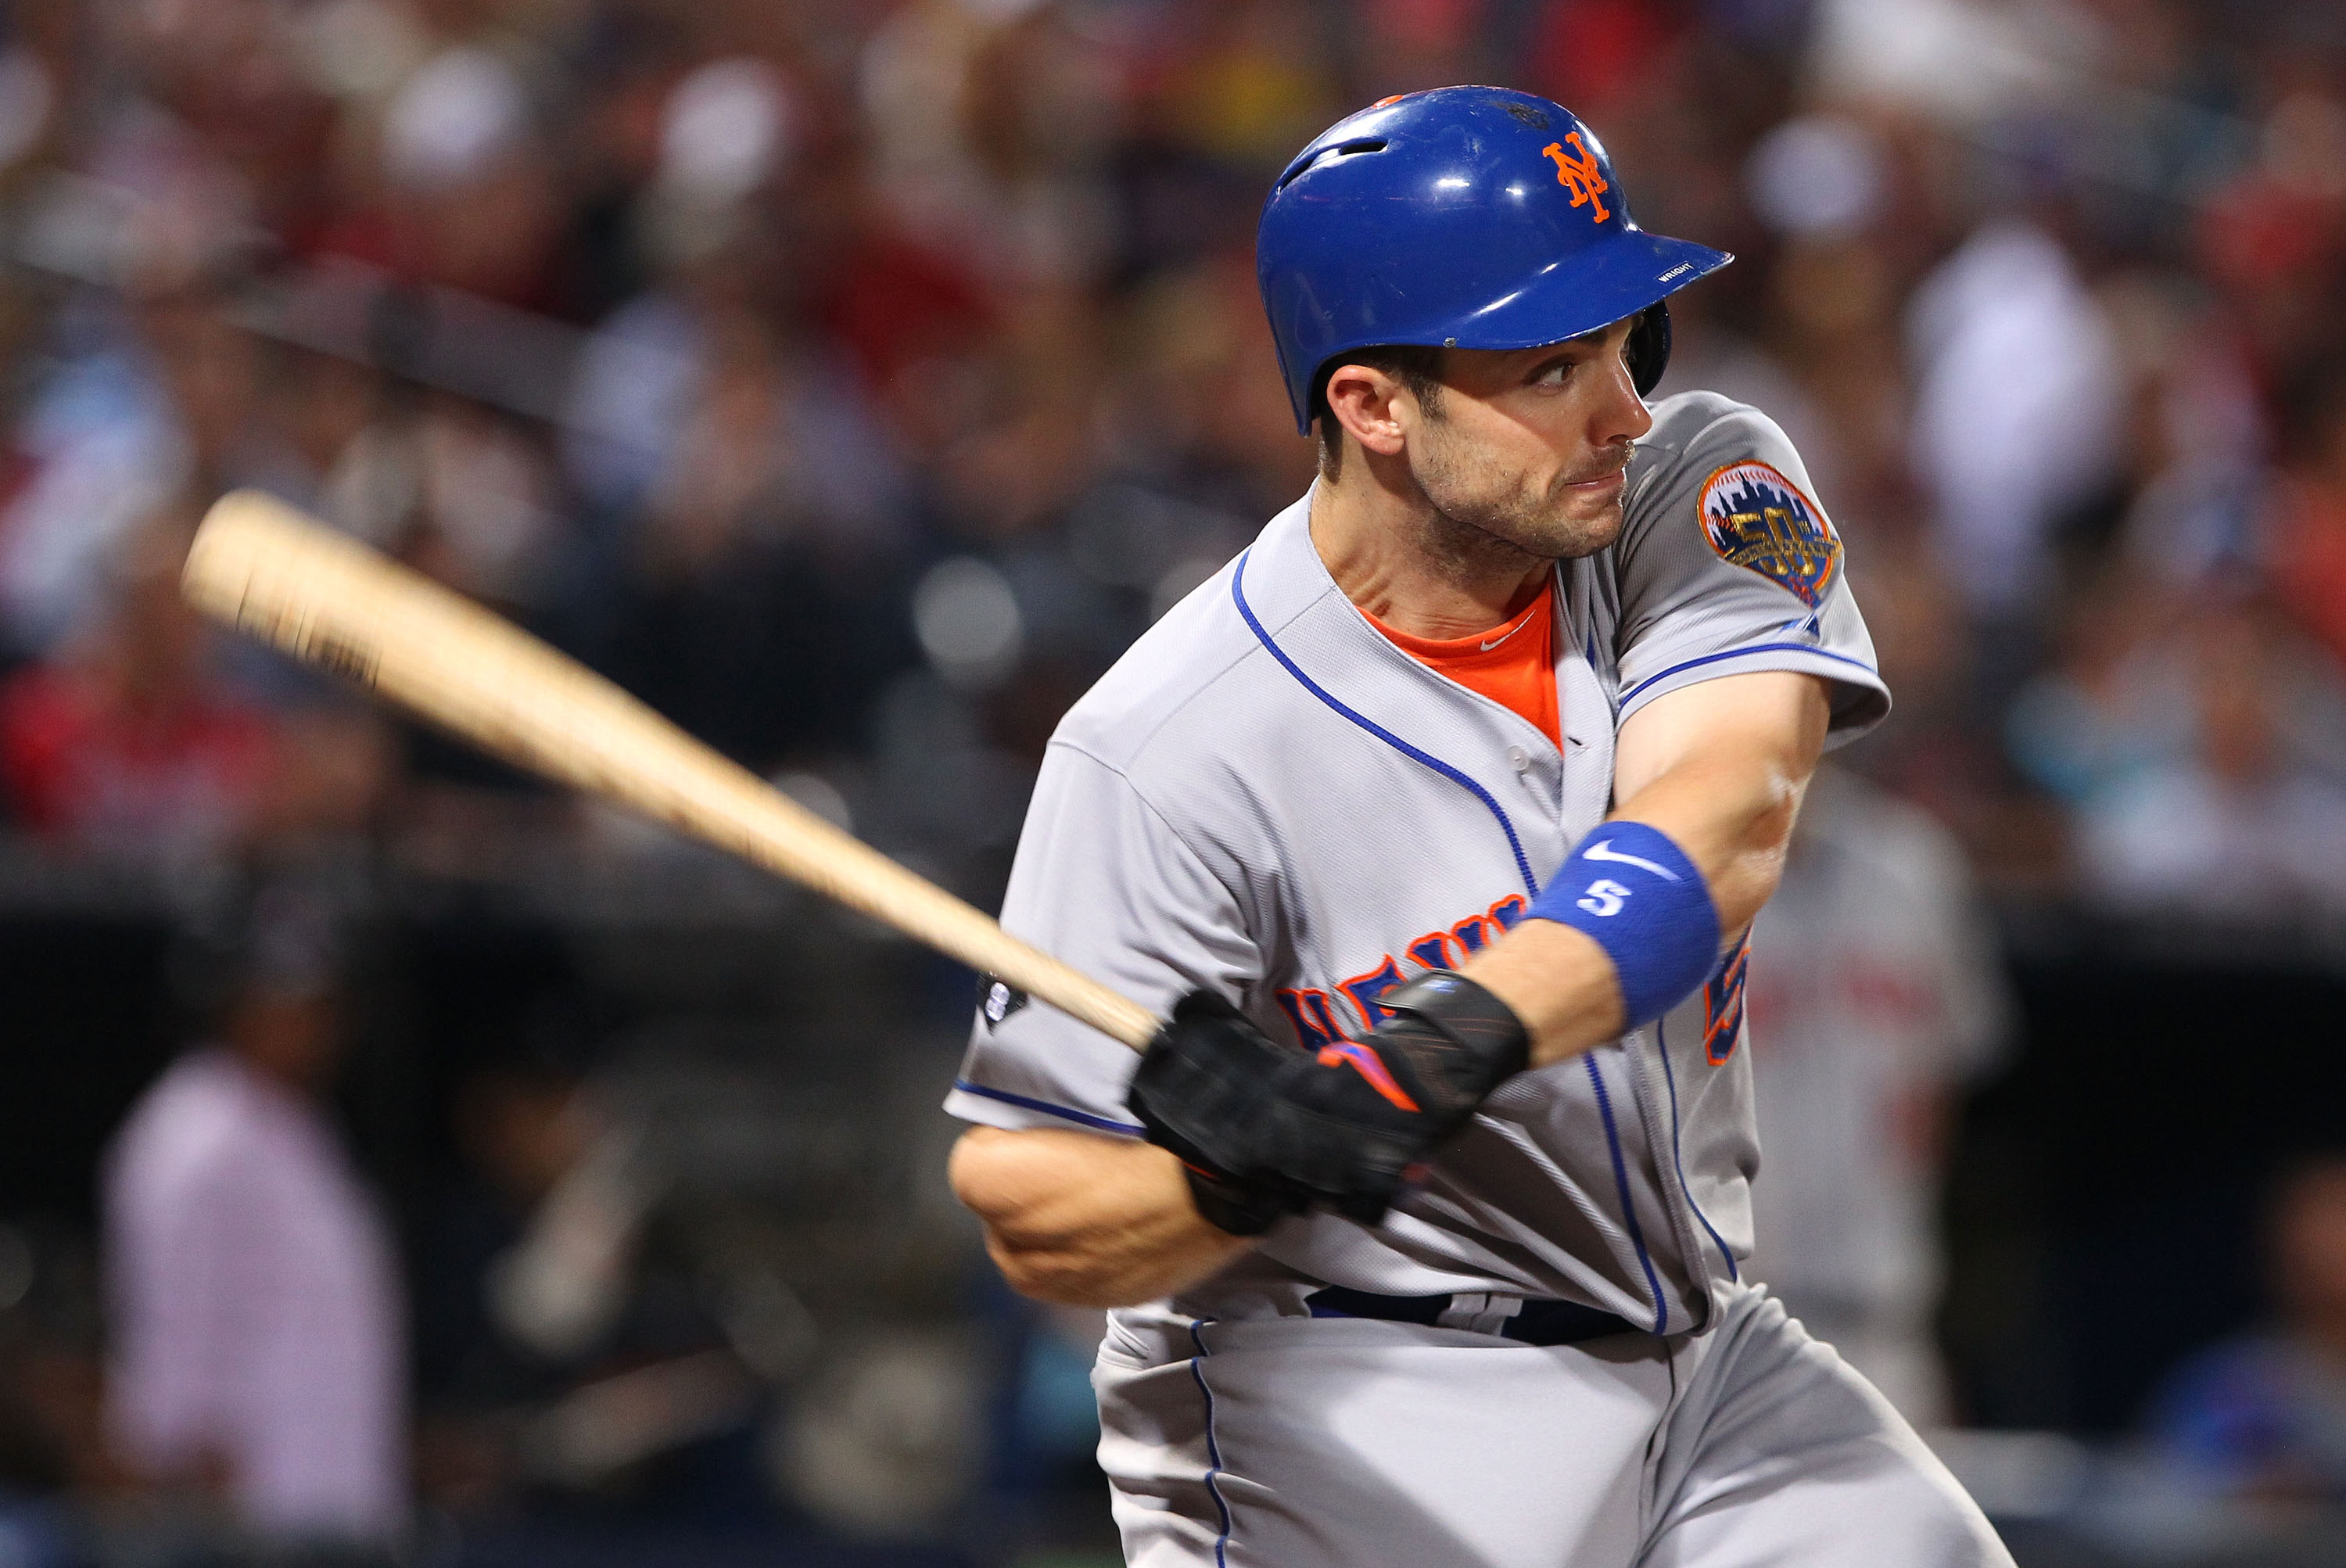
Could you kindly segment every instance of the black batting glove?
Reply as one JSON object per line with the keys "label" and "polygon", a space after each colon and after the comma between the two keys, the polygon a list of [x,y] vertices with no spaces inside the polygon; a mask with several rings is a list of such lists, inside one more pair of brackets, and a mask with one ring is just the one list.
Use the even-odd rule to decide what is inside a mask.
{"label": "black batting glove", "polygon": [[1198,990],[1181,998],[1145,1054],[1127,1103],[1148,1128],[1149,1140],[1174,1154],[1183,1166],[1199,1217],[1233,1236],[1259,1236],[1282,1217],[1305,1211],[1311,1196],[1278,1180],[1252,1180],[1239,1172],[1255,1165],[1247,1150],[1266,1141],[1259,1128],[1237,1138],[1229,1135],[1239,1124],[1277,1110],[1266,1091],[1283,1060],[1296,1054],[1262,1035],[1235,1007],[1215,993]]}
{"label": "black batting glove", "polygon": [[1361,1040],[1336,1042],[1311,1054],[1274,1045],[1219,997],[1198,992],[1186,998],[1145,1055],[1127,1102],[1156,1142],[1178,1154],[1191,1169],[1273,1204],[1324,1207],[1366,1224],[1376,1224],[1435,1145],[1456,1131],[1494,1088],[1528,1064],[1528,1037],[1513,1013],[1478,984],[1449,971],[1433,971],[1379,999],[1392,1014]]}

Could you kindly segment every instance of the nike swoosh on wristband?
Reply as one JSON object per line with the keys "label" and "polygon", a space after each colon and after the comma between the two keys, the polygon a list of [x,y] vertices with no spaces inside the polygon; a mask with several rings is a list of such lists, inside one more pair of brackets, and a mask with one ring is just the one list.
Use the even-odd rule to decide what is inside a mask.
{"label": "nike swoosh on wristband", "polygon": [[1609,838],[1599,843],[1591,845],[1582,851],[1583,857],[1588,860],[1629,864],[1647,870],[1672,882],[1682,881],[1678,875],[1662,865],[1640,857],[1612,851]]}

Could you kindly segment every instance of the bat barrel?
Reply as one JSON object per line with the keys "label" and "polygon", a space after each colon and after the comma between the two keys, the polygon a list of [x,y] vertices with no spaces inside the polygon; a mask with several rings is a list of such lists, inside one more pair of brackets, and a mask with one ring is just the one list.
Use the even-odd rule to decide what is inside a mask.
{"label": "bat barrel", "polygon": [[1138,1050],[1158,1026],[1147,1009],[1003,931],[991,918],[814,815],[614,685],[484,608],[262,494],[238,491],[215,503],[194,539],[183,575],[183,593],[195,608],[307,662],[333,671],[495,756],[554,779],[616,800],[794,881],[1038,998]]}

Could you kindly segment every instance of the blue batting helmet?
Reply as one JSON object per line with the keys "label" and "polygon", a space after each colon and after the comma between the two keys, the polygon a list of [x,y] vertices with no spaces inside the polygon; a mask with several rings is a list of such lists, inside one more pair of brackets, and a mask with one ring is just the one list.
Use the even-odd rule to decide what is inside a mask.
{"label": "blue batting helmet", "polygon": [[1452,87],[1392,97],[1339,122],[1312,141],[1283,171],[1265,203],[1258,232],[1258,276],[1299,430],[1309,433],[1322,372],[1344,352],[1392,343],[1507,351],[1556,342],[1638,316],[1629,355],[1640,395],[1658,383],[1669,353],[1667,295],[1732,260],[1728,253],[1638,229],[1617,187],[1610,159],[1594,133],[1561,105],[1529,94],[1487,87]]}

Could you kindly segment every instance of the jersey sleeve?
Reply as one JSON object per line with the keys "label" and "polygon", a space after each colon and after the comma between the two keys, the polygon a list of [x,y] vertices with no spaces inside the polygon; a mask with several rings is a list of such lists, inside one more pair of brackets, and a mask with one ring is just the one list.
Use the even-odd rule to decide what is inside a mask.
{"label": "jersey sleeve", "polygon": [[[1184,993],[1203,987],[1239,1000],[1261,974],[1260,957],[1235,899],[1124,775],[1076,747],[1058,741],[1047,751],[1015,856],[1001,916],[1004,928],[1162,1016]],[[1124,1105],[1137,1056],[1125,1045],[1042,1003],[983,986],[971,1043],[945,1109],[966,1121],[1012,1129],[1073,1126],[1130,1135],[1142,1133]]]}
{"label": "jersey sleeve", "polygon": [[1890,696],[1878,673],[1871,639],[1848,585],[1843,544],[1814,495],[1805,467],[1784,433],[1764,413],[1708,396],[1693,412],[1697,427],[1675,457],[1660,464],[1649,486],[1632,499],[1616,555],[1620,598],[1618,656],[1621,718],[1670,691],[1721,676],[1774,669],[1813,673],[1832,681],[1831,745],[1855,738],[1887,714]]}

